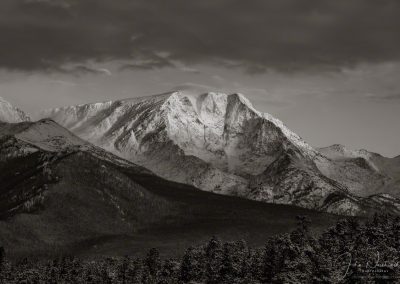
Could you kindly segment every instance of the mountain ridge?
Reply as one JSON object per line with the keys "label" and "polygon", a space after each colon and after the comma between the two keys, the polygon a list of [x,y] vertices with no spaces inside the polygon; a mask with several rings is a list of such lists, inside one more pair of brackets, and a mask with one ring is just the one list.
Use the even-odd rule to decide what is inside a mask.
{"label": "mountain ridge", "polygon": [[[313,225],[315,229],[324,228],[335,220],[336,216],[292,206],[268,204],[201,191],[193,187],[168,181],[157,176],[150,171],[98,148],[78,138],[51,120],[43,120],[36,122],[12,123],[0,123],[0,241],[7,249],[8,255],[19,257],[31,254],[37,257],[55,256],[66,253],[88,256],[104,254],[113,256],[145,252],[152,247],[161,246],[161,252],[172,254],[184,247],[208,238],[213,235],[218,235],[228,240],[242,238],[257,246],[263,244],[265,237],[275,233],[283,233],[295,227],[295,215],[308,215],[315,221]],[[26,134],[33,133],[29,129],[35,129],[35,135],[27,141]],[[53,141],[62,141],[55,145]]]}
{"label": "mountain ridge", "polygon": [[[364,193],[389,193],[395,196],[399,197],[400,193],[400,188],[399,184],[400,178],[400,162],[393,158],[385,157],[378,153],[371,152],[365,149],[357,150],[351,150],[343,145],[335,144],[327,147],[319,148],[317,149],[341,169],[346,169],[346,171],[342,170],[338,172],[339,174],[327,171],[326,175],[330,176],[334,179],[338,179],[338,174],[342,180],[344,176],[348,175],[350,179],[354,179],[357,175],[363,175],[364,179],[364,184],[369,185],[370,189],[364,190]],[[360,184],[354,187],[354,191],[362,195],[359,188]]]}
{"label": "mountain ridge", "polygon": [[27,114],[20,109],[14,106],[3,98],[1,96],[0,99],[0,121],[12,123],[22,122],[26,121],[30,121],[31,119],[28,114]]}
{"label": "mountain ridge", "polygon": [[[207,191],[256,199],[253,179],[260,180],[259,175],[269,175],[264,171],[280,157],[292,149],[300,154],[304,163],[314,165],[313,169],[304,170],[290,166],[283,171],[288,173],[295,171],[300,176],[291,187],[297,187],[304,181],[302,177],[311,178],[312,191],[324,193],[317,195],[320,200],[307,200],[303,195],[302,206],[320,210],[324,200],[332,193],[346,188],[346,196],[356,194],[366,198],[370,195],[389,192],[396,193],[397,189],[392,189],[393,179],[379,172],[372,160],[367,160],[368,153],[359,150],[358,155],[342,162],[314,149],[277,119],[269,114],[257,111],[248,99],[240,93],[228,94],[214,92],[195,94],[175,91],[153,96],[59,108],[46,112],[41,116],[49,116],[79,136],[123,158],[150,169],[158,175],[170,180],[191,185]],[[390,189],[377,190],[381,183]],[[256,198],[269,202],[267,196]],[[262,179],[269,185],[273,179],[268,180]],[[296,167],[302,163],[290,163]],[[278,195],[287,193],[282,189]],[[323,182],[327,178],[333,182]],[[312,206],[316,201],[320,206]],[[275,191],[280,189],[274,184]]]}

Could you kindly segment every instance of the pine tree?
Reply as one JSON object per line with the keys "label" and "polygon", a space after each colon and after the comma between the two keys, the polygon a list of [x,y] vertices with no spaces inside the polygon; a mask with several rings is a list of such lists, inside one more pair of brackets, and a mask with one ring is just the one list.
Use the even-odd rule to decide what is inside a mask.
{"label": "pine tree", "polygon": [[185,282],[196,281],[200,282],[205,280],[205,262],[204,251],[198,248],[191,247],[187,249],[181,261],[180,276],[181,281]]}
{"label": "pine tree", "polygon": [[161,261],[159,252],[156,248],[152,248],[148,253],[145,259],[145,263],[150,274],[153,278],[156,278],[157,274],[159,271],[161,267]]}
{"label": "pine tree", "polygon": [[134,260],[129,266],[126,273],[126,279],[127,283],[141,283],[142,279],[143,279],[144,267],[143,262],[139,259],[138,258]]}
{"label": "pine tree", "polygon": [[219,274],[222,263],[223,254],[222,245],[220,241],[220,240],[215,237],[213,237],[208,243],[205,248],[206,266],[205,276],[207,280],[207,283],[213,284],[214,283],[219,283],[219,280],[220,274]]}
{"label": "pine tree", "polygon": [[1,246],[0,249],[0,283],[4,283],[6,277],[5,268],[5,251],[4,247]]}
{"label": "pine tree", "polygon": [[119,282],[124,283],[122,284],[128,283],[127,280],[127,271],[129,267],[130,262],[130,258],[126,256],[122,259],[122,262],[118,265],[117,272],[117,278]]}
{"label": "pine tree", "polygon": [[179,273],[179,262],[173,259],[169,259],[164,262],[164,263],[161,269],[160,274],[160,279],[159,284],[173,284],[178,283]]}
{"label": "pine tree", "polygon": [[108,284],[112,284],[112,279],[110,275],[108,270],[108,266],[106,264],[102,266],[101,273],[101,280],[102,282],[100,283]]}

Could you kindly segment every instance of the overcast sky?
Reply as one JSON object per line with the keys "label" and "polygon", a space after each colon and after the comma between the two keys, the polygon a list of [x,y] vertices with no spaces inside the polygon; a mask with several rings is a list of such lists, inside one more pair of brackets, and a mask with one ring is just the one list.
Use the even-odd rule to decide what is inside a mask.
{"label": "overcast sky", "polygon": [[0,95],[31,113],[50,107],[154,94],[176,89],[194,89],[200,92],[212,90],[243,93],[252,101],[256,108],[274,114],[313,146],[324,146],[339,142],[355,149],[364,148],[389,156],[400,155],[400,0],[275,0],[203,0],[199,1],[175,0],[0,0]]}

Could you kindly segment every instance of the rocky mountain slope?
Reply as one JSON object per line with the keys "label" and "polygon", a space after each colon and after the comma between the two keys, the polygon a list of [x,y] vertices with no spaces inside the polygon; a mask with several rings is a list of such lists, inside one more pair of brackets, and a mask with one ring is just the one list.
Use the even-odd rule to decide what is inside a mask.
{"label": "rocky mountain slope", "polygon": [[336,220],[335,216],[290,206],[268,204],[204,192],[193,187],[164,180],[143,168],[113,155],[84,141],[51,120],[46,119],[36,122],[10,123],[0,123],[0,242],[6,249],[9,256],[27,256],[32,253],[35,257],[65,254],[96,255],[124,255],[145,252],[152,247],[159,247],[163,254],[172,254],[194,243],[204,241],[213,235],[217,235],[227,240],[245,238],[251,244],[257,246],[264,243],[266,236],[291,230],[295,225],[295,215],[309,215],[313,220],[314,229],[324,228]]}
{"label": "rocky mountain slope", "polygon": [[20,109],[13,106],[11,104],[1,97],[0,98],[0,121],[12,123],[22,122],[26,121],[30,121],[30,117]]}
{"label": "rocky mountain slope", "polygon": [[324,155],[311,147],[296,134],[289,130],[282,122],[268,114],[257,111],[246,97],[240,94],[210,93],[195,95],[179,91],[154,96],[66,107],[46,111],[40,116],[50,117],[82,138],[95,144],[121,157],[150,169],[158,175],[166,179],[191,185],[206,191],[277,203],[292,204],[312,209],[323,210],[340,214],[364,214],[364,208],[357,203],[372,194],[387,193],[388,190],[379,190],[389,177],[377,171],[364,157],[352,159],[344,163],[328,155]]}
{"label": "rocky mountain slope", "polygon": [[323,148],[317,150],[330,160],[328,167],[321,167],[324,174],[333,179],[344,184],[354,193],[361,196],[367,196],[371,194],[383,194],[387,193],[400,198],[400,161],[399,157],[393,158],[388,158],[376,153],[373,153],[366,150],[351,150],[342,145],[336,144],[331,146]]}

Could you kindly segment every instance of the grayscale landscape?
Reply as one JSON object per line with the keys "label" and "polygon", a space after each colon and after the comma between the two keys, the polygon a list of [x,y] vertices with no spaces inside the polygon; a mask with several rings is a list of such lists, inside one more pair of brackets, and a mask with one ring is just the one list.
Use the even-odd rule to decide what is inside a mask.
{"label": "grayscale landscape", "polygon": [[0,4],[0,217],[0,283],[395,283],[399,282],[400,236],[400,75],[399,4],[395,1],[249,1],[166,2],[83,0],[6,0]]}

